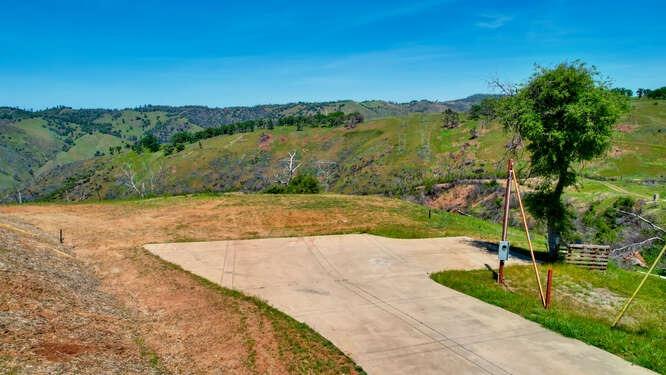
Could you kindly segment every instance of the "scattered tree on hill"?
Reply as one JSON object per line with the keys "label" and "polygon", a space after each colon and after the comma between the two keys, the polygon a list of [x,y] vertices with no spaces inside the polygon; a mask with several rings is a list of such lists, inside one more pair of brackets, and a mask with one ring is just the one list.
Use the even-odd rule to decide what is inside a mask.
{"label": "scattered tree on hill", "polygon": [[469,111],[469,118],[473,120],[482,120],[482,126],[485,126],[487,123],[495,118],[495,110],[496,104],[498,99],[494,97],[487,97],[480,102],[472,105]]}
{"label": "scattered tree on hill", "polygon": [[116,154],[120,154],[121,150],[122,150],[122,146],[111,146],[110,145],[109,150],[110,155],[114,155],[114,153]]}
{"label": "scattered tree on hill", "polygon": [[666,99],[666,86],[654,90],[650,89],[640,88],[636,91],[638,98],[642,98],[644,97],[650,99]]}
{"label": "scattered tree on hill", "polygon": [[144,150],[151,152],[155,152],[160,150],[160,144],[158,139],[151,133],[145,133],[142,137],[132,148],[137,152],[141,152]]}
{"label": "scattered tree on hill", "polygon": [[631,97],[633,96],[633,92],[631,89],[625,88],[613,88],[611,91],[617,94],[629,97]]}
{"label": "scattered tree on hill", "polygon": [[[223,135],[228,135],[238,133],[251,132],[257,129],[272,129],[276,126],[295,126],[297,131],[302,131],[306,127],[337,127],[344,126],[348,128],[353,128],[364,120],[363,116],[357,112],[346,114],[342,112],[334,112],[329,114],[317,114],[313,116],[285,116],[276,120],[270,119],[251,120],[219,126],[214,128],[207,128],[203,130],[195,132],[181,131],[173,134],[170,140],[173,147],[162,146],[162,149],[167,155],[172,153],[179,148],[184,147],[179,145],[198,142],[201,140]],[[150,134],[147,134],[134,145],[134,149],[138,152],[145,149],[154,152],[160,149],[158,142],[156,146],[152,143],[152,139],[144,139]]]}
{"label": "scattered tree on hill", "polygon": [[535,217],[547,223],[550,256],[556,257],[561,236],[570,228],[571,214],[562,202],[562,194],[565,188],[575,183],[577,175],[572,166],[576,163],[602,156],[610,146],[613,125],[628,108],[627,98],[611,91],[598,78],[600,73],[580,62],[561,64],[553,68],[539,67],[527,84],[519,88],[512,94],[501,99],[498,111],[501,120],[505,127],[519,134],[528,141],[526,148],[531,153],[531,175],[543,177],[543,182],[536,192],[528,196],[528,207]]}
{"label": "scattered tree on hill", "polygon": [[455,128],[459,126],[460,124],[460,116],[458,112],[456,112],[449,108],[447,108],[443,113],[443,127],[449,129]]}
{"label": "scattered tree on hill", "polygon": [[644,95],[649,99],[666,99],[666,86],[657,89],[651,90],[645,90]]}

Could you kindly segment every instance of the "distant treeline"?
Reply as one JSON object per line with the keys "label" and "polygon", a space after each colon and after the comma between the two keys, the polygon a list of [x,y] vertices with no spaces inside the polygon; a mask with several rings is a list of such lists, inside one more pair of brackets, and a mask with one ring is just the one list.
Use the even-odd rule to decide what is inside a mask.
{"label": "distant treeline", "polygon": [[645,97],[649,99],[666,99],[666,86],[660,88],[652,90],[650,89],[639,89],[637,90],[637,94],[638,98]]}
{"label": "distant treeline", "polygon": [[[635,93],[638,98],[657,99],[666,99],[666,86],[655,89],[638,88]],[[630,89],[626,88],[614,88],[610,90],[618,94],[630,97],[634,96],[634,92]]]}
{"label": "distant treeline", "polygon": [[133,149],[138,152],[145,150],[153,152],[163,149],[166,155],[183,150],[185,144],[197,142],[206,139],[222,135],[229,135],[240,133],[252,132],[258,129],[264,129],[271,130],[276,127],[291,126],[295,126],[297,131],[301,131],[306,127],[339,127],[343,126],[351,128],[364,121],[363,116],[357,112],[346,114],[342,112],[334,112],[327,114],[317,114],[310,116],[286,116],[276,119],[262,119],[245,121],[223,125],[194,132],[182,131],[173,134],[171,138],[171,143],[160,145],[159,140],[151,133],[147,133],[133,145]]}

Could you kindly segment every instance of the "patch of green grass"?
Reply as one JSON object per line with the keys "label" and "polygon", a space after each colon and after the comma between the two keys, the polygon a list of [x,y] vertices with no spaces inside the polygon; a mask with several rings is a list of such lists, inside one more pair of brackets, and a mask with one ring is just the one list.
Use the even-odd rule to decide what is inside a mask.
{"label": "patch of green grass", "polygon": [[0,370],[3,374],[12,375],[17,375],[21,373],[21,367],[17,366],[11,364],[12,360],[12,357],[4,355],[3,355],[1,356],[0,357]]}
{"label": "patch of green grass", "polygon": [[[474,217],[433,209],[419,205],[404,203],[398,207],[392,209],[396,216],[408,217],[415,222],[410,225],[386,223],[382,223],[371,228],[368,233],[394,238],[413,238],[465,236],[492,242],[498,241],[501,235],[501,225]],[[526,251],[528,245],[524,231],[518,228],[510,227],[508,237],[512,247]],[[532,238],[536,252],[547,252],[545,247],[539,246],[539,242]]]}
{"label": "patch of green grass", "polygon": [[[656,278],[649,279],[617,327],[610,328],[612,321],[625,301],[639,284],[642,274],[622,270],[612,266],[605,272],[587,270],[564,264],[554,264],[554,290],[552,307],[547,311],[541,306],[531,266],[512,266],[506,268],[506,280],[509,288],[499,287],[488,270],[463,271],[446,271],[432,274],[432,280],[484,301],[511,311],[566,336],[575,338],[620,356],[634,363],[659,372],[666,373],[666,322],[663,315],[666,310],[666,281]],[[541,266],[541,280],[545,280],[546,267]]]}
{"label": "patch of green grass", "polygon": [[139,349],[139,352],[142,358],[146,359],[149,363],[151,367],[155,372],[159,374],[163,374],[168,373],[161,363],[159,356],[146,345],[145,341],[140,337],[135,338],[135,343]]}

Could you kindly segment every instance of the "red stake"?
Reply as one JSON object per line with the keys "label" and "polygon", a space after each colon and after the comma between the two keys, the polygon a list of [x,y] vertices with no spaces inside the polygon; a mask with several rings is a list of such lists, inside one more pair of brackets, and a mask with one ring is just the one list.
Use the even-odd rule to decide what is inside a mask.
{"label": "red stake", "polygon": [[548,269],[547,278],[546,298],[545,307],[546,309],[550,308],[551,303],[552,287],[552,280],[553,270],[550,268]]}
{"label": "red stake", "polygon": [[[513,165],[513,160],[509,159],[508,162],[508,175],[506,183],[506,187],[504,203],[503,225],[502,230],[502,241],[506,241],[508,234],[508,224],[510,204],[510,196]],[[504,260],[500,260],[499,265],[498,278],[497,282],[502,285],[504,285]]]}

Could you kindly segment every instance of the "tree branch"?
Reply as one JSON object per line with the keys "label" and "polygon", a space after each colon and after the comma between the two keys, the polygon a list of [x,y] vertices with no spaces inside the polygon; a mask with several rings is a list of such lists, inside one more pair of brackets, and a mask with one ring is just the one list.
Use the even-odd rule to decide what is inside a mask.
{"label": "tree branch", "polygon": [[[660,237],[654,237],[635,243],[629,244],[625,246],[618,248],[612,250],[610,256],[616,258],[622,257],[625,253],[632,252],[637,248],[641,247],[656,240],[664,241],[664,239]],[[627,249],[631,249],[628,252]]]}
{"label": "tree branch", "polygon": [[653,228],[665,234],[666,234],[666,230],[665,230],[647,219],[635,213],[622,210],[618,209],[618,211],[624,214],[629,215],[635,217],[644,222],[648,224]]}

